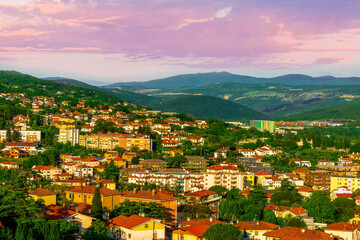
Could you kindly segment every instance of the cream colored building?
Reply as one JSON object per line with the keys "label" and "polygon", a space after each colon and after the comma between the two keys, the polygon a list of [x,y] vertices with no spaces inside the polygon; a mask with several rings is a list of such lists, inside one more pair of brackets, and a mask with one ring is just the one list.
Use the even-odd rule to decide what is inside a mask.
{"label": "cream colored building", "polygon": [[217,164],[219,165],[209,167],[203,172],[204,176],[204,189],[208,189],[213,186],[218,185],[225,187],[228,189],[234,188],[238,188],[243,191],[244,185],[244,178],[247,174],[243,172],[240,172],[240,169],[233,163],[224,162],[224,163]]}
{"label": "cream colored building", "polygon": [[58,138],[58,142],[64,143],[70,142],[72,146],[73,145],[79,144],[80,129],[60,129],[59,132]]}

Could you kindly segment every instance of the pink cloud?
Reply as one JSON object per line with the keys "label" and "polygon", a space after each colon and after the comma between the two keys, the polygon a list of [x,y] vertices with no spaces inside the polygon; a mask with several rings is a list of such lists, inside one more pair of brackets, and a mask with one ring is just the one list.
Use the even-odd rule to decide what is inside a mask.
{"label": "pink cloud", "polygon": [[321,58],[316,59],[313,63],[313,65],[324,65],[333,64],[343,60],[345,59],[338,57],[323,57]]}
{"label": "pink cloud", "polygon": [[[237,0],[221,1],[213,0],[151,1],[129,0],[118,1],[108,0],[34,0],[27,3],[17,4],[0,4],[0,51],[11,52],[77,52],[107,54],[113,53],[126,55],[131,61],[150,61],[156,59],[172,59],[172,63],[198,67],[250,66],[288,66],[286,62],[273,63],[269,60],[263,63],[263,59],[270,59],[273,55],[299,52],[358,51],[356,46],[349,46],[347,42],[340,42],[335,47],[325,36],[341,32],[336,38],[343,39],[346,34],[354,37],[353,42],[357,44],[360,25],[360,17],[356,10],[360,8],[360,1],[354,0],[343,1],[331,0],[312,1],[308,0],[251,0]],[[316,57],[314,65],[337,63],[342,59]],[[311,45],[315,38],[318,45]],[[301,63],[295,62],[301,67]]]}

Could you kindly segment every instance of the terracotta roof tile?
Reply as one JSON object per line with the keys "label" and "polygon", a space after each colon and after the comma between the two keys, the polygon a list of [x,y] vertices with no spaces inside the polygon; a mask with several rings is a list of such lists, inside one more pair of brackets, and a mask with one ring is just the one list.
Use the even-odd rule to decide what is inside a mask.
{"label": "terracotta roof tile", "polygon": [[129,217],[121,215],[119,216],[114,218],[107,221],[106,223],[109,227],[116,226],[120,226],[129,229],[131,229],[135,227],[145,223],[152,220],[159,220],[155,218],[145,217],[141,217],[137,215],[133,215]]}
{"label": "terracotta roof tile", "polygon": [[239,228],[239,230],[243,231],[244,229],[249,230],[273,230],[278,228],[281,226],[270,223],[262,221],[244,221],[233,224],[235,227]]}
{"label": "terracotta roof tile", "polygon": [[[83,187],[79,187],[73,188],[65,192],[83,193],[86,194],[94,194],[95,192],[96,187],[94,186],[85,186]],[[119,195],[120,193],[119,191],[113,190],[106,188],[102,187],[104,188],[100,188],[100,195]]]}
{"label": "terracotta roof tile", "polygon": [[203,197],[211,195],[216,194],[216,192],[209,190],[201,190],[203,191],[198,191],[186,194],[185,195],[185,196],[192,197]]}
{"label": "terracotta roof tile", "polygon": [[139,190],[141,191],[136,191],[134,194],[134,191],[130,191],[124,192],[122,197],[126,199],[126,198],[130,199],[134,198],[141,199],[149,199],[159,201],[173,200],[177,200],[177,198],[173,196],[163,193],[159,191],[151,191]]}
{"label": "terracotta roof tile", "polygon": [[337,223],[329,224],[328,226],[323,229],[326,230],[330,230],[345,231],[349,231],[353,232],[355,229],[359,229],[360,225],[358,224],[351,224],[343,222],[339,222]]}
{"label": "terracotta roof tile", "polygon": [[208,218],[204,219],[195,219],[187,221],[186,221],[179,223],[179,226],[186,227],[191,226],[202,225],[206,225],[210,226],[214,224],[220,223],[224,223],[224,222],[211,218]]}
{"label": "terracotta roof tile", "polygon": [[300,239],[307,240],[326,240],[343,239],[343,238],[315,230],[304,229],[293,227],[285,227],[280,229],[279,229],[268,232],[264,234],[262,236],[277,238],[275,239],[286,240]]}
{"label": "terracotta roof tile", "polygon": [[187,231],[200,238],[201,238],[204,233],[210,226],[208,225],[194,225],[196,226],[182,227],[181,230],[186,231]]}
{"label": "terracotta roof tile", "polygon": [[41,188],[37,188],[37,189],[30,191],[29,190],[29,195],[43,196],[50,195],[56,195],[56,193],[48,190],[46,189]]}

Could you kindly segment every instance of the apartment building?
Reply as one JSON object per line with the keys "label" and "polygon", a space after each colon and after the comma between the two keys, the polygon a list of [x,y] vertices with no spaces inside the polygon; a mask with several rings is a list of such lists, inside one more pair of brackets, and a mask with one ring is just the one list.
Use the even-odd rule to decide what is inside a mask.
{"label": "apartment building", "polygon": [[356,176],[346,176],[333,175],[330,179],[330,192],[333,193],[333,191],[338,189],[342,187],[347,187],[348,190],[354,191],[359,188],[360,188],[360,178]]}
{"label": "apartment building", "polygon": [[62,143],[66,144],[64,143],[70,142],[73,146],[77,144],[79,144],[80,130],[78,129],[60,129],[59,132],[58,138],[58,142]]}
{"label": "apartment building", "polygon": [[151,170],[133,171],[128,173],[128,183],[134,183],[139,185],[143,185],[147,183],[155,184],[161,186],[166,186],[175,187],[179,190],[185,192],[192,191],[190,192],[196,191],[203,188],[204,184],[204,177],[202,173],[198,173],[184,170],[180,169],[168,169],[156,172],[149,171]]}
{"label": "apartment building", "polygon": [[208,167],[203,173],[204,175],[204,189],[208,189],[213,186],[218,185],[225,187],[228,189],[234,188],[234,187],[238,188],[242,190],[244,187],[244,178],[247,174],[243,172],[240,172],[240,169],[236,167],[236,164],[232,163],[225,162],[219,164],[215,166]]}
{"label": "apartment building", "polygon": [[[41,140],[41,131],[37,131],[27,130],[25,131],[19,131],[19,140],[22,142],[27,142],[31,143],[36,142],[40,142]],[[2,141],[6,141],[7,137],[7,130],[0,130],[0,142]]]}
{"label": "apartment building", "polygon": [[84,135],[80,135],[79,140],[79,145],[89,148],[94,149],[107,150],[111,150],[115,148],[115,147],[119,147],[119,142],[120,138],[125,138],[129,136],[130,135],[125,134],[113,133],[110,133],[106,134],[96,134]]}
{"label": "apartment building", "polygon": [[305,176],[305,184],[313,187],[314,190],[329,190],[330,188],[330,183],[331,173],[330,171],[318,170],[316,171],[309,171]]}
{"label": "apartment building", "polygon": [[144,150],[151,151],[152,149],[152,139],[148,136],[143,136],[145,137],[125,138],[119,138],[119,147],[126,149],[128,151],[132,150],[133,149]]}

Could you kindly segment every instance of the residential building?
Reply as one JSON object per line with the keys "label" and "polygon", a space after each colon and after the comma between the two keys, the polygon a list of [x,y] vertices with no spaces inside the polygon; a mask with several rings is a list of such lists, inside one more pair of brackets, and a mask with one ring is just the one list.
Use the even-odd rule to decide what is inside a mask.
{"label": "residential building", "polygon": [[[91,204],[92,202],[96,187],[94,186],[86,186],[82,187],[76,187],[66,191],[66,198],[76,203],[86,203]],[[111,210],[122,201],[120,199],[122,194],[118,191],[102,187],[101,189],[100,187],[100,193],[103,207],[105,207]]]}
{"label": "residential building", "polygon": [[207,167],[203,173],[204,175],[204,189],[208,189],[213,186],[218,185],[225,187],[230,190],[230,189],[234,187],[238,188],[242,190],[244,187],[244,176],[246,176],[246,173],[242,172],[240,172],[240,169],[236,167],[236,165],[237,164],[224,162],[219,164],[215,166]]}
{"label": "residential building", "polygon": [[340,237],[344,239],[345,240],[356,240],[360,239],[360,229],[359,231],[360,225],[358,224],[351,224],[343,222],[339,222],[337,223],[333,223],[324,228],[324,232],[328,234],[332,234]]}
{"label": "residential building", "polygon": [[140,163],[140,168],[145,169],[159,170],[166,169],[168,166],[168,162],[158,159],[149,159],[145,160],[141,160]]}
{"label": "residential building", "polygon": [[267,172],[271,174],[273,174],[273,169],[269,163],[262,162],[256,158],[254,157],[239,157],[237,161],[237,164],[239,164],[243,166],[247,172],[253,172],[253,173],[262,171]]}
{"label": "residential building", "polygon": [[341,237],[315,230],[306,229],[293,227],[286,227],[275,230],[267,232],[262,235],[266,237],[266,240],[283,240],[293,239],[320,240],[344,240]]}
{"label": "residential building", "polygon": [[201,146],[204,145],[204,138],[200,136],[189,136],[185,139],[191,142],[193,144]]}
{"label": "residential building", "polygon": [[34,189],[36,190],[29,191],[29,196],[33,198],[36,202],[38,199],[42,199],[44,202],[45,206],[52,205],[56,205],[56,193],[48,190],[47,189],[39,188]]}
{"label": "residential building", "polygon": [[259,130],[266,130],[270,132],[270,133],[274,133],[276,129],[276,123],[275,121],[259,120],[251,120],[250,123],[250,127],[253,127],[258,129]]}
{"label": "residential building", "polygon": [[352,191],[352,192],[359,188],[360,188],[360,179],[359,177],[349,176],[339,176],[333,175],[335,176],[331,176],[330,185],[330,191],[331,193],[335,192],[333,191],[342,187],[347,187],[347,189]]}
{"label": "residential building", "polygon": [[214,217],[209,217],[211,218],[190,220],[183,222],[179,222],[179,227],[172,232],[172,239],[175,240],[203,240],[203,233],[212,225],[219,223],[225,223],[212,218]]}
{"label": "residential building", "polygon": [[[41,140],[41,131],[27,130],[20,130],[19,133],[19,140],[22,142],[30,142],[28,143],[36,142],[40,142]],[[7,137],[7,130],[0,130],[0,141],[6,141]],[[10,132],[13,133],[13,131]]]}
{"label": "residential building", "polygon": [[281,187],[281,183],[282,179],[279,179],[281,178],[274,176],[276,177],[266,177],[262,178],[260,182],[262,186],[267,188],[268,189],[272,189],[279,188]]}
{"label": "residential building", "polygon": [[177,221],[177,206],[178,198],[175,197],[171,195],[163,193],[160,191],[152,190],[154,191],[148,191],[142,190],[138,191],[137,192],[135,188],[133,191],[130,191],[124,192],[120,199],[120,202],[126,201],[139,202],[152,202],[159,203],[164,211],[165,213],[166,222],[172,225],[175,225]]}
{"label": "residential building", "polygon": [[86,165],[78,165],[80,166],[75,166],[74,171],[74,176],[77,177],[92,177],[94,175],[93,168],[94,167],[90,167]]}
{"label": "residential building", "polygon": [[130,135],[125,134],[113,133],[109,133],[107,134],[96,134],[84,135],[80,135],[79,140],[79,145],[92,149],[109,150],[111,150],[115,148],[115,147],[119,147],[119,142],[121,138],[125,138],[129,136]]}
{"label": "residential building", "polygon": [[18,169],[19,167],[19,163],[8,161],[3,161],[5,162],[0,162],[0,167],[2,167],[10,169]]}
{"label": "residential building", "polygon": [[311,188],[306,186],[302,186],[298,188],[297,188],[300,195],[303,195],[301,196],[305,197],[309,198],[314,190]]}
{"label": "residential building", "polygon": [[182,164],[182,168],[187,169],[189,169],[197,171],[201,171],[205,169],[208,165],[208,160],[204,159],[203,157],[191,156],[186,156],[187,162]]}
{"label": "residential building", "polygon": [[64,143],[70,142],[73,146],[77,144],[79,144],[80,132],[80,130],[78,129],[60,129],[59,132],[58,138],[58,142],[62,143],[66,144]]}
{"label": "residential building", "polygon": [[216,193],[216,192],[208,190],[203,190],[201,191],[197,191],[186,194],[185,195],[186,201],[189,203],[196,203],[203,204],[207,206],[212,210],[216,212],[215,217],[218,218],[218,213],[220,204],[220,200],[223,198]]}
{"label": "residential building", "polygon": [[38,148],[38,144],[37,143],[33,143],[17,142],[6,142],[5,145],[5,149],[4,147],[3,151],[9,150],[13,148],[17,148],[25,152],[32,153],[33,153],[37,152]]}
{"label": "residential building", "polygon": [[250,239],[266,240],[266,236],[262,235],[268,232],[279,228],[281,226],[270,223],[262,221],[243,221],[234,224],[235,227],[239,228],[239,230],[243,232],[246,231],[247,234]]}
{"label": "residential building", "polygon": [[143,150],[152,151],[152,140],[149,136],[145,136],[143,137],[139,137],[123,138],[119,138],[119,147],[126,149],[128,151],[132,150],[133,149]]}
{"label": "residential building", "polygon": [[128,217],[121,215],[107,221],[106,223],[110,228],[113,235],[115,239],[127,240],[138,239],[165,239],[165,231],[167,226],[161,223],[161,220],[154,218],[138,216],[139,215],[132,215]]}
{"label": "residential building", "polygon": [[320,170],[316,170],[318,171],[309,171],[305,176],[305,184],[311,186],[315,190],[329,190],[330,188],[331,173],[328,171]]}
{"label": "residential building", "polygon": [[56,174],[57,175],[62,173],[62,169],[56,167],[50,166],[45,166],[37,165],[32,168],[32,170],[37,171],[39,175],[41,175],[43,178],[52,179],[52,180],[56,178]]}
{"label": "residential building", "polygon": [[352,199],[352,196],[353,190],[352,190],[345,186],[341,187],[339,187],[339,188],[332,191],[331,194],[332,198],[336,198],[341,197]]}
{"label": "residential building", "polygon": [[281,214],[281,217],[285,218],[290,215],[292,217],[299,217],[304,218],[308,216],[308,210],[307,210],[300,206],[301,207],[297,207],[289,209],[285,211]]}
{"label": "residential building", "polygon": [[114,162],[115,166],[119,168],[126,168],[127,166],[127,161],[126,159],[117,157],[118,158],[112,158],[107,160],[108,163]]}

